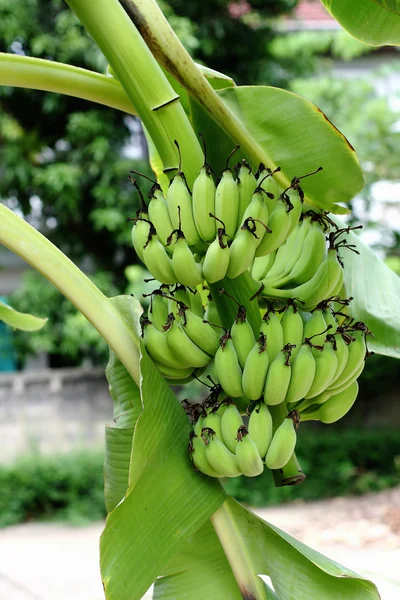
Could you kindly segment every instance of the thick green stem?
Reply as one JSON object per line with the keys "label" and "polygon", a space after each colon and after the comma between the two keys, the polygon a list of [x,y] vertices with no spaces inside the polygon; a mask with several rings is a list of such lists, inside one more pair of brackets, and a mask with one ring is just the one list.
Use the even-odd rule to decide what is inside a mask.
{"label": "thick green stem", "polygon": [[179,97],[173,89],[138,31],[122,7],[117,0],[67,0],[67,2],[96,42],[108,61],[125,91],[138,113],[154,143],[163,163],[164,170],[175,171],[179,164],[177,151],[173,140],[178,140],[182,156],[182,168],[190,185],[205,161],[200,145],[180,102]]}
{"label": "thick green stem", "polygon": [[114,78],[77,67],[52,61],[4,53],[0,53],[0,85],[28,88],[64,94],[91,101],[120,110],[136,116],[137,112],[118,81]]}
{"label": "thick green stem", "polygon": [[[305,479],[305,475],[302,470],[294,452],[288,463],[281,469],[272,471],[276,488],[277,487],[292,485],[296,485],[300,483]],[[274,432],[288,415],[288,412],[285,401],[275,406],[269,405],[268,407],[272,417],[273,425],[273,430]]]}
{"label": "thick green stem", "polygon": [[266,595],[265,587],[263,582],[256,573],[251,556],[247,548],[246,542],[236,522],[228,501],[225,501],[223,505],[212,515],[211,521],[230,565],[241,592],[244,600],[266,600]]}
{"label": "thick green stem", "polygon": [[138,385],[140,381],[139,362],[139,345],[137,336],[111,301],[58,249],[48,240],[26,222],[3,205],[0,205],[0,243],[22,258],[43,275],[61,291],[93,325],[113,350]]}
{"label": "thick green stem", "polygon": [[[265,150],[254,140],[240,120],[231,112],[200,71],[173,31],[157,4],[154,0],[120,0],[156,58],[183,86],[205,109],[216,122],[231,136],[233,141],[239,145],[253,165],[263,162],[270,168],[274,170],[277,166]],[[277,173],[275,177],[285,188],[288,182],[282,173]]]}

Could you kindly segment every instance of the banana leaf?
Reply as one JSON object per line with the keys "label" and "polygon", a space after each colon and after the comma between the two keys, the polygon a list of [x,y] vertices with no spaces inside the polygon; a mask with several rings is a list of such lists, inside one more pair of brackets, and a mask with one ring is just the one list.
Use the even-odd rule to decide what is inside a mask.
{"label": "banana leaf", "polygon": [[20,313],[0,300],[0,320],[13,328],[29,332],[40,330],[47,322],[48,318],[40,318],[27,313]]}

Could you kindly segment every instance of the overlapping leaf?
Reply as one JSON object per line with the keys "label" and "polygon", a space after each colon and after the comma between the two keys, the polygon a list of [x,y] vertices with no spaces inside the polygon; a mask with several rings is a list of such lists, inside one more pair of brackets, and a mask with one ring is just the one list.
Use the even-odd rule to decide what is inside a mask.
{"label": "overlapping leaf", "polygon": [[340,24],[345,29],[354,37],[365,43],[373,46],[392,45],[400,45],[400,16],[397,14],[399,9],[399,1],[393,0],[321,0],[327,9]]}
{"label": "overlapping leaf", "polygon": [[15,329],[26,331],[36,331],[41,329],[47,322],[47,318],[40,318],[27,313],[22,313],[17,311],[0,300],[0,320]]}

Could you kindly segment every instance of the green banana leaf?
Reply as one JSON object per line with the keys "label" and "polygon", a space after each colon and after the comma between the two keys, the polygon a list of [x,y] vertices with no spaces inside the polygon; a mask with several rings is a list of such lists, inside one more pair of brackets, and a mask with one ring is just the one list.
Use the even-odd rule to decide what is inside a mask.
{"label": "green banana leaf", "polygon": [[373,0],[375,3],[384,8],[398,15],[400,14],[400,1],[398,0]]}
{"label": "green banana leaf", "polygon": [[141,364],[141,395],[143,410],[137,421],[134,433],[128,491],[126,497],[108,516],[100,544],[102,577],[107,600],[139,600],[185,541],[197,531],[221,505],[226,496],[219,483],[196,472],[191,464],[187,447],[190,424],[179,402],[142,347]]}
{"label": "green banana leaf", "polygon": [[[294,176],[301,176],[322,166],[324,170],[304,180],[302,185],[308,201],[323,209],[338,213],[349,212],[334,203],[350,201],[363,187],[363,175],[354,150],[346,139],[315,105],[295,94],[277,88],[262,86],[226,87],[217,92],[228,107],[243,124],[257,143],[264,148],[275,164],[281,167],[284,181],[288,186]],[[234,146],[229,136],[217,125],[198,103],[191,99],[191,111],[192,123],[195,130],[203,133],[206,139],[208,160],[217,172],[225,168],[225,161]],[[240,159],[239,152],[232,161]]]}
{"label": "green banana leaf", "polygon": [[256,572],[270,577],[278,600],[308,600],[312,599],[335,600],[378,600],[380,596],[375,585],[369,581],[301,543],[279,529],[265,522],[230,498],[228,503],[237,524],[248,545]]}
{"label": "green banana leaf", "polygon": [[400,45],[400,16],[398,16],[399,4],[398,0],[321,0],[324,5],[331,14],[340,24],[345,29],[354,37],[365,43],[373,46],[392,45]]}
{"label": "green banana leaf", "polygon": [[0,321],[1,321],[15,329],[23,330],[28,332],[40,330],[47,322],[48,318],[40,318],[27,313],[22,313],[17,311],[0,300]]}
{"label": "green banana leaf", "polygon": [[[389,268],[360,238],[355,232],[351,232],[347,237],[349,244],[354,244],[359,254],[354,253],[344,248],[340,253],[343,257],[346,296],[353,298],[349,308],[350,313],[355,319],[365,322],[371,331],[374,337],[368,338],[368,348],[379,354],[400,359],[400,277]],[[336,223],[341,227],[345,226],[339,219],[335,218]]]}

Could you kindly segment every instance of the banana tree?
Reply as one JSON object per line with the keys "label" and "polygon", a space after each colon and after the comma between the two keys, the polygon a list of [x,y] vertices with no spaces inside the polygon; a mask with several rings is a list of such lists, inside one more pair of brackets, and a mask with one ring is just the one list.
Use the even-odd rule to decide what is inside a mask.
{"label": "banana tree", "polygon": [[[220,482],[226,477],[255,476],[268,467],[277,486],[301,484],[305,477],[295,453],[297,431],[302,422],[316,419],[328,424],[344,416],[357,397],[357,380],[369,350],[396,357],[400,356],[399,280],[340,220],[348,202],[361,190],[364,178],[353,147],[318,108],[295,94],[271,87],[237,87],[229,77],[192,62],[154,0],[66,0],[110,63],[107,75],[68,65],[7,54],[0,55],[0,83],[68,94],[139,116],[147,134],[155,179],[149,201],[131,218],[134,249],[161,286],[151,294],[150,310],[145,316],[139,301],[129,296],[105,297],[69,259],[37,231],[5,206],[0,206],[0,242],[24,259],[56,286],[96,328],[110,346],[110,357],[106,372],[114,407],[114,425],[106,427],[105,498],[108,516],[100,544],[101,573],[107,600],[139,599],[154,582],[154,599],[204,598],[225,599],[380,598],[375,585],[311,549],[251,513],[228,496]],[[385,11],[373,30],[368,19],[358,19],[357,8],[340,1],[325,3],[339,21],[344,13],[369,40],[397,42],[389,35],[397,16],[373,1],[367,10]],[[202,403],[178,402],[170,384],[184,384],[196,377],[210,388]],[[0,317],[17,327],[34,328],[45,324],[2,307]],[[140,190],[140,174],[132,182]]]}

